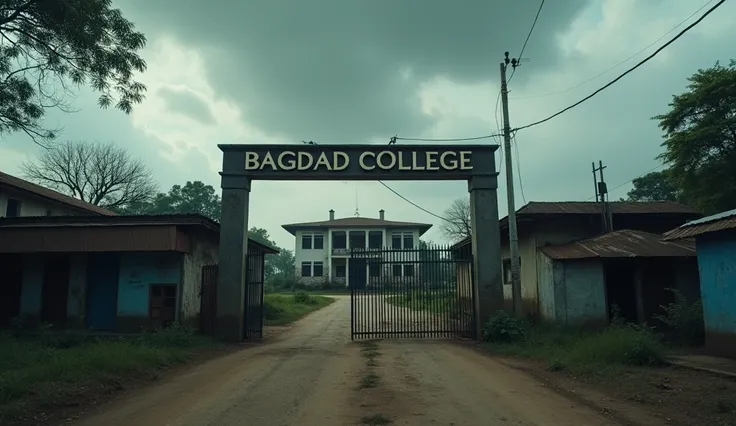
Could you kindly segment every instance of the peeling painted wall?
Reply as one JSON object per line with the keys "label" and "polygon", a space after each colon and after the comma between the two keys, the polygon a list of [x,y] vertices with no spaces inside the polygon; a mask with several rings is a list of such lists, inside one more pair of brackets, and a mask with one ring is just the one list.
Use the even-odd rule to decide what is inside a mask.
{"label": "peeling painted wall", "polygon": [[736,231],[730,232],[722,232],[712,236],[705,236],[696,238],[696,246],[698,259],[706,339],[706,345],[708,349],[717,354],[736,358],[736,302]]}
{"label": "peeling painted wall", "polygon": [[189,236],[191,248],[191,253],[183,255],[182,280],[182,292],[180,308],[181,314],[181,321],[190,325],[198,324],[201,307],[202,273],[202,267],[208,265],[217,264],[219,259],[219,247],[217,241],[202,233],[194,233]]}
{"label": "peeling painted wall", "polygon": [[562,261],[555,261],[539,252],[539,294],[540,314],[542,319],[568,325],[594,325],[605,324],[608,320],[607,315],[606,292],[603,264],[599,259],[593,259]]}

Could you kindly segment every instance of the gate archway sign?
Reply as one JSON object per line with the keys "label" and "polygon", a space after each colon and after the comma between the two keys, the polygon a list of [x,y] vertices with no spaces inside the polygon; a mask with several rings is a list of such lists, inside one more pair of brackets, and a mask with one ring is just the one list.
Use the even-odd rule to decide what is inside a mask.
{"label": "gate archway sign", "polygon": [[243,340],[244,333],[248,214],[251,185],[254,180],[467,180],[470,198],[476,324],[478,328],[497,311],[503,309],[503,286],[501,278],[501,261],[499,219],[497,200],[497,173],[495,166],[496,145],[431,146],[423,145],[238,145],[218,145],[223,154],[223,163],[221,175],[222,205],[220,228],[219,267],[216,311],[216,334],[222,339],[235,342]]}

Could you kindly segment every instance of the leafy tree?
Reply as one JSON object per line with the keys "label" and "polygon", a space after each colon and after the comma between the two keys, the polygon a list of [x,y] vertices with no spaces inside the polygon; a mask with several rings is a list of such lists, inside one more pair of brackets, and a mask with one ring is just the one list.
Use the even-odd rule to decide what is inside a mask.
{"label": "leafy tree", "polygon": [[664,142],[665,152],[658,157],[670,165],[671,178],[692,206],[706,213],[711,213],[736,208],[736,61],[732,60],[727,67],[717,63],[714,67],[699,70],[688,79],[687,92],[673,96],[669,112],[655,117],[664,133]]}
{"label": "leafy tree", "polygon": [[92,204],[114,209],[118,209],[131,204],[140,204],[149,202],[156,192],[157,186],[150,170],[144,163],[130,156],[126,150],[111,143],[104,144],[80,141],[54,144],[53,148],[42,151],[38,157],[21,165],[23,175],[28,179],[42,185]]}
{"label": "leafy tree", "polygon": [[117,210],[121,214],[200,214],[219,222],[221,205],[219,196],[211,185],[206,185],[200,181],[187,181],[184,186],[179,185],[175,185],[166,193],[159,193],[149,201],[137,203],[131,203]]}
{"label": "leafy tree", "polygon": [[443,216],[446,220],[441,224],[441,230],[445,237],[452,241],[459,241],[471,235],[470,203],[468,198],[464,197],[456,200],[445,210]]}
{"label": "leafy tree", "polygon": [[123,16],[120,10],[111,7],[112,0],[0,0],[0,103],[0,133],[23,131],[41,145],[55,138],[56,132],[43,127],[42,120],[48,108],[59,108],[64,111],[70,111],[67,103],[72,87],[87,84],[100,94],[98,103],[103,109],[112,105],[129,114],[134,105],[143,101],[146,86],[134,80],[134,72],[144,72],[147,63],[136,53],[146,44],[145,35],[134,30],[134,25]]}
{"label": "leafy tree", "polygon": [[628,201],[642,202],[653,201],[680,201],[681,197],[680,192],[670,175],[668,170],[663,171],[652,172],[633,180],[633,189],[627,193]]}

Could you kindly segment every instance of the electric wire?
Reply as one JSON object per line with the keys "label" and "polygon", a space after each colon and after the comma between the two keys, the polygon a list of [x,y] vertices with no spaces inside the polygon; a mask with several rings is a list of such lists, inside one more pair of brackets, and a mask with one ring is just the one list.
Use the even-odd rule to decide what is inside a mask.
{"label": "electric wire", "polygon": [[[517,59],[520,61],[522,59],[524,51],[526,47],[533,32],[540,14],[546,0],[541,0],[541,2],[534,19],[521,50]],[[513,67],[511,75],[508,79],[507,83],[510,82],[514,75],[517,67]]]}
{"label": "electric wire", "polygon": [[715,0],[710,0],[699,8],[672,28],[666,33],[662,35],[651,43],[630,56],[596,75],[574,86],[569,87],[566,89],[536,95],[522,96],[511,98],[518,100],[540,98],[565,93],[582,86],[606,74],[612,70],[627,62],[653,46],[680,27]]}
{"label": "electric wire", "polygon": [[666,43],[661,46],[651,54],[616,78],[579,101],[541,120],[519,127],[513,129],[514,132],[521,130],[530,128],[544,123],[580,105],[614,84],[650,60],[706,18],[710,14],[723,4],[727,0],[721,0],[709,9],[699,18],[681,31]]}
{"label": "electric wire", "polygon": [[[611,192],[616,190],[626,185],[631,183],[638,178],[642,177],[659,169],[665,166],[665,164],[661,164],[639,175],[608,190],[609,195]],[[597,197],[593,196],[585,200],[585,201],[589,201]]]}

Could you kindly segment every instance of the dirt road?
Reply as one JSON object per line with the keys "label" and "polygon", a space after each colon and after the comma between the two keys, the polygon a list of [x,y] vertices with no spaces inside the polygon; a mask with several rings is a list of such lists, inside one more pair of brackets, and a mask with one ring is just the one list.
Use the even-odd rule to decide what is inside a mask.
{"label": "dirt road", "polygon": [[614,425],[611,421],[554,393],[522,373],[504,366],[464,346],[449,342],[413,341],[380,341],[376,343],[373,365],[366,355],[364,344],[349,342],[349,298],[341,297],[337,302],[303,320],[270,342],[254,346],[199,366],[186,373],[97,409],[97,413],[77,422],[75,426],[201,426],[206,425],[229,426],[241,425],[276,426],[344,426],[381,423],[387,419],[398,425],[451,425],[483,426],[490,425],[601,426]]}

